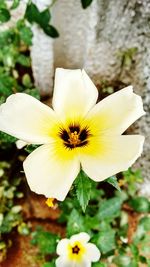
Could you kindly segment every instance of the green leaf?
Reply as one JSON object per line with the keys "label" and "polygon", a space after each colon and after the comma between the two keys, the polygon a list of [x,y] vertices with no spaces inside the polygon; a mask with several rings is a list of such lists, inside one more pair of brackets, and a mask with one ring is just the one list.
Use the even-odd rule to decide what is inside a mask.
{"label": "green leaf", "polygon": [[93,0],[81,0],[82,6],[85,10],[90,4],[91,4]]}
{"label": "green leaf", "polygon": [[22,84],[27,88],[31,88],[32,86],[31,78],[29,74],[27,73],[25,73],[22,78]]}
{"label": "green leaf", "polygon": [[91,230],[99,230],[100,228],[100,224],[99,220],[96,216],[92,217],[91,217],[88,215],[87,214],[84,218],[84,222],[87,228]]}
{"label": "green leaf", "polygon": [[14,137],[0,131],[0,144],[2,142],[11,143],[15,143],[17,140],[18,139]]}
{"label": "green leaf", "polygon": [[17,23],[17,27],[19,31],[19,34],[21,39],[27,46],[30,45],[28,46],[32,45],[32,40],[33,34],[30,28],[31,27],[26,26],[23,20],[19,20]]}
{"label": "green leaf", "polygon": [[21,219],[21,214],[15,213],[11,213],[13,212],[9,211],[4,218],[1,226],[0,227],[0,232],[3,233],[7,233],[12,232],[10,231],[14,228],[12,227],[15,227],[21,222],[22,218]]}
{"label": "green leaf", "polygon": [[130,245],[131,251],[135,260],[138,260],[139,258],[139,252],[138,247],[134,244],[132,244]]}
{"label": "green leaf", "polygon": [[0,95],[2,95],[7,97],[11,94],[13,93],[13,88],[16,88],[17,82],[16,84],[16,80],[12,77],[6,74],[2,74],[2,76],[0,73]]}
{"label": "green leaf", "polygon": [[30,67],[31,62],[29,57],[26,56],[22,54],[19,54],[16,61],[23,66],[28,67]]}
{"label": "green leaf", "polygon": [[118,183],[116,176],[111,176],[113,177],[109,177],[106,181],[107,182],[117,189],[117,190],[121,192],[121,189]]}
{"label": "green leaf", "polygon": [[32,88],[34,89],[27,89],[24,91],[25,93],[30,95],[34,97],[39,100],[40,100],[40,94],[38,89],[36,88]]}
{"label": "green leaf", "polygon": [[144,212],[149,212],[149,202],[147,198],[140,196],[138,197],[137,197],[133,199],[131,199],[129,203],[133,209],[137,212],[142,212],[146,213]]}
{"label": "green leaf", "polygon": [[82,171],[84,170],[81,170],[76,179],[75,183],[77,198],[79,202],[81,207],[82,207],[83,212],[85,212],[87,206],[91,196],[92,180]]}
{"label": "green leaf", "polygon": [[41,12],[38,9],[35,4],[32,3],[27,6],[27,8],[25,14],[26,19],[31,23],[35,22],[39,25],[40,25],[44,32],[49,36],[53,38],[57,38],[59,35],[58,30],[57,32],[56,28],[49,24],[51,17],[51,16],[50,12],[48,8]]}
{"label": "green leaf", "polygon": [[93,263],[92,266],[93,267],[108,267],[106,263],[100,262],[95,262],[97,263]]}
{"label": "green leaf", "polygon": [[39,23],[40,25],[44,30],[45,26],[46,28],[49,22],[51,17],[49,9],[46,9],[40,13],[40,18]]}
{"label": "green leaf", "polygon": [[147,262],[148,266],[146,267],[150,267],[150,259],[147,259]]}
{"label": "green leaf", "polygon": [[116,257],[115,257],[113,261],[118,267],[131,267],[131,262],[132,262],[130,257],[125,255],[120,255]]}
{"label": "green leaf", "polygon": [[95,242],[96,244],[99,248],[101,252],[105,254],[109,252],[114,249],[115,249],[116,245],[115,240],[115,231],[113,229],[109,229],[111,230],[103,231],[99,232],[97,235],[97,242]]}
{"label": "green leaf", "polygon": [[147,262],[147,261],[146,257],[145,257],[141,255],[139,257],[139,261],[142,263],[146,264]]}
{"label": "green leaf", "polygon": [[31,23],[35,22],[39,24],[40,18],[40,12],[37,7],[34,3],[30,3],[29,5],[28,3],[25,13],[25,18]]}
{"label": "green leaf", "polygon": [[120,214],[122,203],[122,199],[118,197],[113,197],[113,198],[106,200],[103,201],[100,205],[99,212],[98,210],[98,215],[99,219],[103,220],[106,219],[111,219],[119,216]]}
{"label": "green leaf", "polygon": [[0,11],[0,22],[3,23],[9,21],[9,20],[11,16],[9,10],[5,9],[6,8],[1,8]]}
{"label": "green leaf", "polygon": [[48,262],[44,263],[45,264],[41,266],[43,267],[55,267],[55,263],[53,262]]}
{"label": "green leaf", "polygon": [[132,170],[130,167],[128,170],[123,172],[124,179],[127,186],[127,191],[129,195],[133,197],[136,193],[137,189],[137,185],[135,184],[140,183],[142,183],[143,179],[141,172],[142,171],[138,169],[136,170]]}
{"label": "green leaf", "polygon": [[19,6],[20,2],[20,0],[13,0],[13,2],[11,8],[11,9],[15,9]]}
{"label": "green leaf", "polygon": [[26,223],[22,222],[18,227],[18,232],[22,235],[26,236],[30,234],[30,230],[28,225]]}
{"label": "green leaf", "polygon": [[150,231],[150,217],[144,217],[140,219],[139,225],[142,225],[143,226],[145,231]]}
{"label": "green leaf", "polygon": [[40,253],[45,255],[48,254],[54,253],[56,252],[56,248],[57,244],[58,236],[49,232],[45,231],[41,228],[39,228],[34,232],[32,233],[33,239],[32,237],[31,244],[34,245],[38,245],[39,249],[40,249]]}
{"label": "green leaf", "polygon": [[38,145],[28,145],[25,147],[25,151],[26,151],[30,154],[31,153],[37,148],[40,146]]}
{"label": "green leaf", "polygon": [[83,216],[79,213],[78,212],[76,209],[73,209],[69,217],[67,224],[67,234],[69,237],[73,235],[73,234],[77,234],[77,233],[86,231],[85,227],[84,222]]}
{"label": "green leaf", "polygon": [[4,0],[0,0],[0,9],[5,8],[6,10],[7,6],[6,1]]}
{"label": "green leaf", "polygon": [[33,3],[32,3],[28,5],[25,13],[25,17],[27,18],[30,23],[37,22],[35,23],[39,24],[44,30],[45,26],[46,28],[49,22],[51,17],[50,12],[48,8],[47,7],[44,11],[40,12],[36,5]]}
{"label": "green leaf", "polygon": [[45,33],[49,36],[53,38],[55,38],[59,37],[59,34],[56,28],[51,25],[48,25],[43,28],[43,29]]}

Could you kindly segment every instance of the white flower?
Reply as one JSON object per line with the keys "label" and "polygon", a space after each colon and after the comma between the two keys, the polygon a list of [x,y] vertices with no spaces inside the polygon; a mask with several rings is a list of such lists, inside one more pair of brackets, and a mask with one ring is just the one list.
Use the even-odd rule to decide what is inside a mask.
{"label": "white flower", "polygon": [[121,171],[127,170],[141,154],[145,137],[138,135],[122,135],[123,132],[135,121],[144,114],[141,97],[133,93],[131,85],[109,96],[97,104],[98,92],[95,86],[85,72],[80,70],[72,70],[56,69],[55,82],[53,101],[53,110],[31,96],[23,93],[19,93],[11,95],[4,104],[0,105],[0,130],[5,132],[18,138],[29,144],[43,144],[28,156],[24,162],[24,170],[30,187],[35,193],[43,194],[49,198],[55,198],[59,200],[64,200],[73,182],[77,176],[81,167],[88,176],[95,181],[101,181]]}
{"label": "white flower", "polygon": [[97,262],[100,258],[100,252],[98,248],[93,244],[87,242],[90,240],[90,236],[86,233],[83,232],[72,236],[70,239],[63,239],[58,243],[57,247],[57,251],[56,251],[59,256],[56,260],[56,267],[89,267],[91,266],[91,262]]}

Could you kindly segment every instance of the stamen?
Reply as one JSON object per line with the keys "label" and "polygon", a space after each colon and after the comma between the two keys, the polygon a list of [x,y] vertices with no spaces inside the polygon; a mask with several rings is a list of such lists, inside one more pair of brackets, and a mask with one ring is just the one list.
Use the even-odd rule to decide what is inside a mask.
{"label": "stamen", "polygon": [[54,200],[56,199],[52,198],[48,198],[45,203],[48,205],[46,206],[53,208],[54,206]]}
{"label": "stamen", "polygon": [[80,144],[79,135],[77,132],[78,131],[74,131],[76,132],[70,133],[70,138],[67,140],[69,141],[71,145],[75,146],[79,144]]}
{"label": "stamen", "polygon": [[68,148],[72,149],[76,147],[79,147],[86,146],[88,143],[89,142],[88,137],[91,136],[90,132],[88,128],[89,127],[84,127],[82,130],[79,125],[70,125],[67,130],[65,129],[60,129],[59,135],[62,140],[64,141],[64,145]]}

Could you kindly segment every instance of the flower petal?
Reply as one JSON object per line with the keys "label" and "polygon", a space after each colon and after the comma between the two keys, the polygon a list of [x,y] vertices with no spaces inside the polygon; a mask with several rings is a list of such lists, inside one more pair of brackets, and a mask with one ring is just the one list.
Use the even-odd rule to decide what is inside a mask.
{"label": "flower petal", "polygon": [[90,236],[86,233],[85,232],[81,232],[81,233],[74,235],[70,238],[70,242],[73,243],[77,241],[80,241],[82,243],[86,243],[90,240]]}
{"label": "flower petal", "polygon": [[105,98],[96,105],[94,107],[89,113],[88,118],[92,124],[92,126],[95,130],[95,134],[106,133],[116,134],[121,134],[133,123],[145,113],[143,109],[143,106],[141,97],[133,93],[133,91],[132,86],[129,86]]}
{"label": "flower petal", "polygon": [[69,260],[66,258],[61,256],[57,258],[55,262],[56,266],[57,267],[91,267],[91,262],[86,259],[82,260],[81,262],[70,260]]}
{"label": "flower petal", "polygon": [[83,71],[79,70],[67,70],[59,68],[56,69],[55,80],[54,92],[53,101],[53,105],[54,109],[61,117],[62,118],[66,118],[66,114],[71,118],[77,118],[81,116],[81,115],[84,116],[95,104],[97,100],[98,94],[98,92],[95,86],[88,76],[83,69]]}
{"label": "flower petal", "polygon": [[56,117],[54,111],[49,107],[43,104],[32,96],[22,93],[17,93],[8,97],[7,102],[0,106],[0,130],[16,137],[28,143],[39,144],[50,142],[51,139],[50,136],[56,123]]}
{"label": "flower petal", "polygon": [[80,167],[79,160],[75,156],[73,150],[68,150],[64,148],[61,149],[60,144],[53,143],[49,145],[44,145],[38,148],[29,155],[24,162],[24,170],[31,190],[39,194],[44,194],[46,197],[55,198],[62,201],[66,196],[74,180],[79,173]]}
{"label": "flower petal", "polygon": [[56,266],[57,267],[74,267],[73,263],[67,260],[66,257],[63,257],[61,256],[57,258],[55,262]]}
{"label": "flower petal", "polygon": [[[72,266],[73,267],[91,267],[91,261],[90,261],[86,258],[84,258],[81,262],[77,262],[73,265]],[[70,266],[72,265],[68,266],[70,267]]]}
{"label": "flower petal", "polygon": [[69,239],[65,239],[67,238],[60,240],[57,246],[56,253],[59,255],[67,255],[68,253],[68,246],[70,242]]}
{"label": "flower petal", "polygon": [[101,181],[119,172],[127,170],[135,161],[141,154],[143,149],[144,137],[139,135],[132,135],[127,136],[123,135],[124,136],[104,136],[91,140],[91,145],[81,153],[81,150],[80,153],[81,165],[86,174],[92,179],[96,181]]}
{"label": "flower petal", "polygon": [[96,247],[97,246],[91,243],[88,243],[86,246],[86,251],[87,249],[86,254],[86,256],[90,261],[95,262],[99,260],[100,258],[101,253],[100,252],[98,248]]}
{"label": "flower petal", "polygon": [[17,140],[16,143],[16,147],[19,149],[21,149],[27,145],[29,144],[21,140]]}

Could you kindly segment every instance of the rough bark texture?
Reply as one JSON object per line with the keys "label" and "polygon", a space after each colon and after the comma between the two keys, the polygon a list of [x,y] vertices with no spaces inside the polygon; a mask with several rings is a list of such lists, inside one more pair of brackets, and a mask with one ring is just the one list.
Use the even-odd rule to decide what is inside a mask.
{"label": "rough bark texture", "polygon": [[[54,41],[48,37],[36,26],[33,27],[34,34],[33,45],[31,51],[33,66],[33,71],[36,83],[40,88],[41,92],[45,94],[51,94],[53,86],[53,77],[55,67],[75,68],[85,68],[88,73],[97,85],[101,85],[102,81],[113,86],[117,89],[124,85],[133,84],[136,92],[143,97],[144,107],[147,114],[135,124],[131,130],[135,133],[141,133],[146,136],[144,152],[140,160],[137,165],[142,167],[145,180],[141,192],[150,196],[150,180],[149,176],[150,164],[150,136],[149,132],[150,126],[150,69],[150,0],[94,0],[91,6],[86,10],[82,9],[80,0],[63,0],[55,2],[52,12],[53,23],[59,31],[60,37]],[[51,1],[49,0],[34,0],[42,10]]]}

